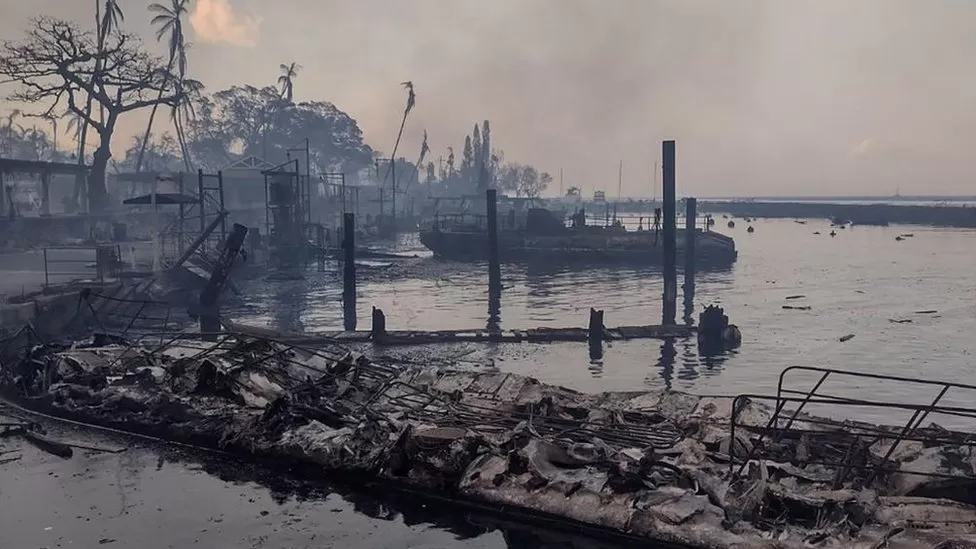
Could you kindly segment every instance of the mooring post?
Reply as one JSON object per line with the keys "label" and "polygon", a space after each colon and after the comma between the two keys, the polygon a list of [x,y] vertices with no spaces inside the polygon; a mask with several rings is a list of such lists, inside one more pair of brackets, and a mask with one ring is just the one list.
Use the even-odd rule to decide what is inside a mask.
{"label": "mooring post", "polygon": [[497,193],[495,189],[489,189],[486,191],[487,213],[488,245],[489,265],[489,293],[495,292],[500,295],[501,289],[501,282],[499,256],[497,205]]}
{"label": "mooring post", "polygon": [[354,331],[357,325],[356,312],[356,280],[355,257],[355,213],[345,213],[343,217],[343,245],[344,251],[343,306],[344,328],[348,331]]}
{"label": "mooring post", "polygon": [[684,284],[683,288],[684,306],[684,322],[690,327],[693,323],[696,263],[696,251],[697,199],[689,196],[686,200],[686,209],[684,255]]}
{"label": "mooring post", "polygon": [[374,341],[381,340],[386,333],[386,322],[385,315],[382,310],[374,306],[372,309],[372,320],[371,337]]}
{"label": "mooring post", "polygon": [[589,354],[591,361],[600,361],[603,357],[603,353],[604,317],[604,311],[591,308],[590,311],[588,331]]}
{"label": "mooring post", "polygon": [[663,235],[664,239],[663,248],[664,256],[663,260],[664,280],[663,305],[663,325],[675,325],[676,314],[677,275],[676,270],[676,198],[675,175],[675,140],[663,141],[662,151],[663,165]]}
{"label": "mooring post", "polygon": [[603,321],[604,317],[604,311],[591,308],[590,310],[588,332],[588,338],[590,343],[598,342],[602,342],[604,329],[604,325]]}
{"label": "mooring post", "polygon": [[325,264],[326,250],[325,252],[326,239],[325,226],[320,223],[316,227],[317,246],[318,272],[325,272]]}

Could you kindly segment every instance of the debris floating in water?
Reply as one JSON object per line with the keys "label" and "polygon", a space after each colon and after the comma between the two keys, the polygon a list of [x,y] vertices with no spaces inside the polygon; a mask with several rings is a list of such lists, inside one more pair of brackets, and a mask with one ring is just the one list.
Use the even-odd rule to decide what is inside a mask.
{"label": "debris floating in water", "polygon": [[847,335],[840,337],[839,340],[841,342],[846,342],[854,338],[856,334],[847,334]]}

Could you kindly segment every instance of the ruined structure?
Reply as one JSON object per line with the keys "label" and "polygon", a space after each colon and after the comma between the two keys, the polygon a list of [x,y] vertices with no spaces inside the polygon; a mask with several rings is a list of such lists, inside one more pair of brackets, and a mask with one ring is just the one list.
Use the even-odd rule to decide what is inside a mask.
{"label": "ruined structure", "polygon": [[701,548],[791,547],[858,548],[972,547],[976,540],[976,479],[972,449],[976,435],[921,424],[933,412],[976,418],[973,409],[932,404],[918,407],[908,425],[899,428],[822,419],[803,413],[804,405],[841,401],[813,394],[793,399],[784,389],[768,407],[760,397],[706,398],[671,392],[583,394],[515,374],[450,371],[431,366],[404,368],[368,361],[337,348],[309,349],[238,334],[230,334],[211,344],[183,335],[149,347],[102,336],[87,344],[33,346],[22,352],[1,352],[0,376],[8,398],[23,406],[86,422],[315,469],[366,479],[488,507],[530,521],[542,520],[570,528],[587,527],[649,541]]}

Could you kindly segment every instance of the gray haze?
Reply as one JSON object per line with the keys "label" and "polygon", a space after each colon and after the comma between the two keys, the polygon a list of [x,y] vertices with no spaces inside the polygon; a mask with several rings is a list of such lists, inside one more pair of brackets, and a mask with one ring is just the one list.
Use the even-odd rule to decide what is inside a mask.
{"label": "gray haze", "polygon": [[[305,67],[296,82],[296,99],[329,99],[358,119],[371,146],[390,152],[405,100],[399,81],[413,80],[419,96],[401,149],[409,159],[416,154],[423,129],[427,128],[435,159],[449,145],[460,146],[476,120],[491,119],[494,143],[510,157],[556,174],[563,168],[566,184],[616,193],[617,161],[624,161],[624,195],[650,195],[653,166],[664,137],[678,140],[678,193],[701,195],[928,194],[976,193],[976,166],[967,153],[976,140],[976,31],[976,2],[965,0],[670,0],[275,0],[197,0],[190,30],[190,73],[215,91],[236,83],[274,84],[280,63],[296,61]],[[29,16],[44,13],[90,22],[93,1],[68,0],[0,1],[0,36],[17,39]],[[144,0],[121,0],[128,29],[152,39]],[[140,114],[127,121],[126,132],[135,134]]]}

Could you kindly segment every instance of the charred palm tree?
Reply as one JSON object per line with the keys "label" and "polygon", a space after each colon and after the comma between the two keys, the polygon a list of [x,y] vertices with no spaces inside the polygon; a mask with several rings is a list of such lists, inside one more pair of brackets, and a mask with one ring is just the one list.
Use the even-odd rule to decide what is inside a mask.
{"label": "charred palm tree", "polygon": [[[407,102],[402,118],[401,123],[392,153],[388,170],[388,174],[392,174],[392,211],[391,213],[392,227],[395,235],[396,227],[396,198],[397,192],[395,159],[404,129],[406,120],[409,114],[415,106],[416,98],[414,88],[412,81],[407,81],[400,83],[408,92]],[[386,178],[384,176],[384,183]]]}
{"label": "charred palm tree", "polygon": [[279,69],[283,72],[278,78],[277,82],[281,89],[281,99],[289,103],[293,102],[294,81],[298,73],[303,67],[295,62],[288,64],[281,64]]}
{"label": "charred palm tree", "polygon": [[[186,69],[186,46],[182,20],[183,16],[187,14],[190,0],[171,0],[170,7],[157,3],[151,4],[148,9],[157,14],[151,21],[151,24],[158,26],[156,34],[157,40],[161,41],[168,35],[169,57],[166,72],[163,76],[164,82],[158,93],[158,101],[162,98],[168,81],[174,79],[174,68],[177,87],[185,75]],[[159,102],[152,108],[144,137],[136,163],[135,171],[140,173],[146,148],[151,132]]]}
{"label": "charred palm tree", "polygon": [[187,143],[183,120],[194,120],[196,116],[194,104],[204,89],[204,85],[198,81],[184,78],[177,83],[180,100],[171,109],[171,119],[177,132],[177,137],[185,167],[188,173],[193,171],[193,163]]}

